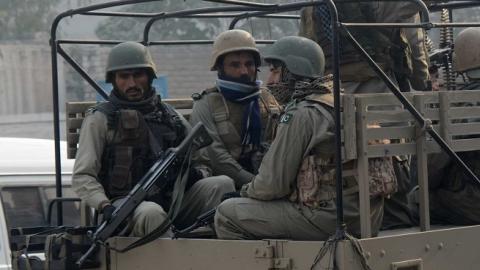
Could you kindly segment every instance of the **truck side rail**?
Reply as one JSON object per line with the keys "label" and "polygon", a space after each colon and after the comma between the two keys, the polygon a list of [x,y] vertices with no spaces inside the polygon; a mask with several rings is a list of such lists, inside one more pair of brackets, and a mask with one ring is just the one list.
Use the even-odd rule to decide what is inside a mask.
{"label": "truck side rail", "polygon": [[[357,149],[358,155],[357,170],[359,182],[361,228],[362,238],[367,238],[371,236],[370,209],[368,177],[368,158],[402,155],[416,155],[417,159],[418,181],[420,190],[419,194],[420,218],[420,231],[430,230],[428,191],[428,177],[427,158],[428,154],[441,152],[442,150],[426,131],[426,127],[419,126],[412,115],[403,107],[393,94],[384,94],[362,94],[354,95],[357,124],[356,128],[357,134]],[[436,130],[455,152],[480,150],[480,95],[480,91],[442,91],[438,92],[423,92],[405,93],[406,96],[426,119],[431,123],[431,127]],[[383,141],[390,140],[389,144],[368,144],[372,141]]]}
{"label": "truck side rail", "polygon": [[[342,150],[344,159],[357,159],[356,173],[359,183],[361,233],[362,239],[371,237],[369,177],[368,172],[368,158],[403,155],[416,155],[417,159],[418,179],[420,190],[419,196],[420,214],[420,231],[430,230],[429,216],[427,154],[442,151],[438,144],[425,131],[425,127],[420,127],[416,122],[413,116],[405,109],[392,93],[366,94],[342,95]],[[480,114],[480,91],[473,91],[422,92],[405,93],[406,96],[423,115],[431,121],[433,127],[452,148],[456,152],[480,150],[480,117],[476,121],[475,116]],[[84,118],[86,110],[95,104],[95,102],[69,102],[66,107],[67,113],[67,144],[68,158],[75,158],[81,124]],[[167,99],[163,101],[172,105],[188,117],[193,105],[192,99]],[[371,144],[372,141],[386,141],[391,142],[387,144]]]}
{"label": "truck side rail", "polygon": [[[66,102],[66,130],[67,152],[67,159],[74,159],[76,154],[78,145],[80,130],[82,124],[85,117],[86,111],[97,104],[95,101],[89,101],[85,102]],[[183,99],[164,99],[163,101],[171,105],[180,112],[187,118],[191,112],[193,101],[188,98]]]}
{"label": "truck side rail", "polygon": [[[66,102],[66,125],[67,157],[69,159],[74,159],[77,151],[80,131],[81,126],[85,117],[85,114],[88,109],[95,106],[96,102],[92,101],[85,102]],[[350,123],[342,128],[342,140],[343,148],[342,148],[344,156],[348,159],[356,159],[356,149],[355,142],[356,144],[355,123],[355,113],[353,104],[354,100],[352,97],[345,97],[342,101],[349,104],[349,106],[345,106],[345,111],[342,115],[344,123]],[[165,99],[162,101],[171,105],[186,118],[189,118],[193,105],[193,100],[188,98],[182,99]]]}

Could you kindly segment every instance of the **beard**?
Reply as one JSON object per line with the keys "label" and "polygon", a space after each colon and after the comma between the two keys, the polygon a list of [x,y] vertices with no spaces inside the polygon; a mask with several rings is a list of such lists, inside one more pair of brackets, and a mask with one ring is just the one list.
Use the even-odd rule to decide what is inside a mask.
{"label": "beard", "polygon": [[252,86],[256,85],[256,75],[255,78],[251,78],[250,76],[246,75],[242,75],[239,77],[234,77],[227,75],[222,72],[218,74],[218,78],[222,80],[230,81],[243,84],[252,85]]}

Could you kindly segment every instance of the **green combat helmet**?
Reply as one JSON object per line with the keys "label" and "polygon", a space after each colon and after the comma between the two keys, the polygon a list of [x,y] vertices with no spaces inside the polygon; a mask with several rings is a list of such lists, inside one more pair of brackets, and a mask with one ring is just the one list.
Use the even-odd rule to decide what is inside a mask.
{"label": "green combat helmet", "polygon": [[222,32],[215,40],[213,45],[213,49],[210,66],[212,72],[213,71],[217,70],[218,64],[218,59],[222,56],[228,53],[242,51],[248,51],[252,52],[255,59],[256,66],[259,66],[261,61],[259,51],[256,47],[255,41],[251,34],[243,30],[235,29]]}
{"label": "green combat helmet", "polygon": [[114,71],[137,68],[146,68],[149,72],[150,78],[156,78],[156,67],[154,63],[148,48],[141,44],[136,42],[129,42],[131,41],[121,43],[112,48],[108,56],[106,71],[106,82],[112,82],[113,76]]}
{"label": "green combat helmet", "polygon": [[290,73],[301,77],[314,78],[323,76],[325,68],[325,57],[323,51],[319,45],[313,41],[304,37],[292,36],[287,36],[276,41],[270,48],[264,58],[266,61],[273,60],[277,60],[283,62]]}

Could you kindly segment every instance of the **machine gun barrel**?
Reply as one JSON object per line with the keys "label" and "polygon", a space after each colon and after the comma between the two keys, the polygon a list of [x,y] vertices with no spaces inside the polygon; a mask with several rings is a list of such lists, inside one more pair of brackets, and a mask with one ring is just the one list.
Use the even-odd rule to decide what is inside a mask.
{"label": "machine gun barrel", "polygon": [[132,213],[137,206],[146,199],[152,186],[156,185],[161,190],[165,188],[170,182],[177,179],[168,171],[177,164],[182,162],[186,155],[190,153],[190,149],[194,150],[210,144],[212,140],[202,123],[197,123],[191,131],[178,147],[167,149],[160,159],[155,162],[154,164],[129,193],[122,202],[115,210],[109,220],[102,222],[93,235],[92,240],[92,245],[84,255],[76,262],[79,269],[85,261],[95,250],[99,243],[104,243]]}

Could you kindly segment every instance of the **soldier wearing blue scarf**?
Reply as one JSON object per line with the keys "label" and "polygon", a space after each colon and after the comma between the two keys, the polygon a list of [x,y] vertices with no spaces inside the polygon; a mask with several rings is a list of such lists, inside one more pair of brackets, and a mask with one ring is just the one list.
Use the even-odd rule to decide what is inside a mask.
{"label": "soldier wearing blue scarf", "polygon": [[201,121],[207,128],[214,141],[212,145],[199,151],[194,159],[205,164],[206,169],[213,175],[226,175],[234,179],[237,187],[249,182],[257,171],[265,144],[273,140],[277,119],[280,112],[280,107],[273,96],[261,87],[261,81],[257,81],[257,72],[261,62],[260,55],[253,38],[250,33],[242,30],[230,30],[220,34],[214,42],[210,69],[217,72],[218,77],[213,87],[193,96],[194,104],[190,122],[194,124]]}

